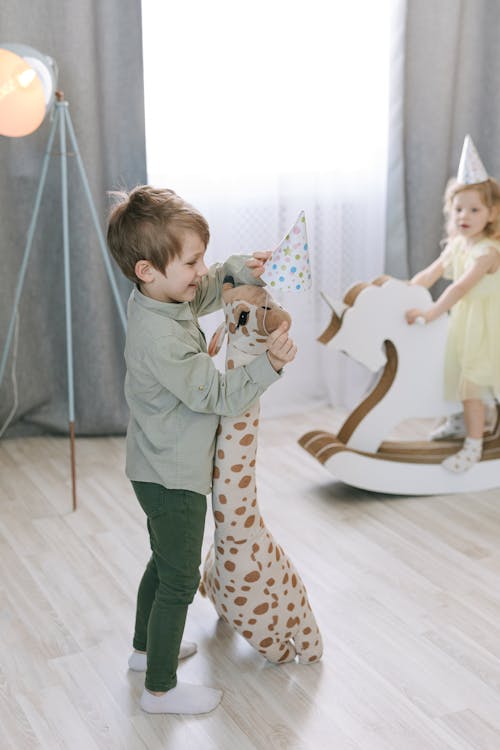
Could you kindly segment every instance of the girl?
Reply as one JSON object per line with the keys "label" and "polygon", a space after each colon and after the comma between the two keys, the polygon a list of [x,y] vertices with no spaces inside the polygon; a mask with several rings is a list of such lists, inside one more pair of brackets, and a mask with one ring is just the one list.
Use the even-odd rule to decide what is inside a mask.
{"label": "girl", "polygon": [[408,324],[419,322],[429,323],[452,308],[445,360],[445,399],[463,401],[466,437],[462,450],[442,461],[445,468],[456,473],[464,472],[481,459],[482,445],[485,419],[485,401],[500,395],[500,184],[488,176],[470,139],[467,135],[457,178],[448,183],[444,200],[447,236],[445,248],[436,261],[412,278],[411,282],[429,288],[441,277],[454,280],[428,310],[410,309],[405,313]]}

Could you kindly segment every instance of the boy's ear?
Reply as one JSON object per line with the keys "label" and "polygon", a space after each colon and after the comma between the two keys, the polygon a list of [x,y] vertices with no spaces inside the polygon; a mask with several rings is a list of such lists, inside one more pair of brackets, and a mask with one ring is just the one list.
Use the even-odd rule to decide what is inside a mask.
{"label": "boy's ear", "polygon": [[226,324],[224,320],[218,327],[212,336],[208,348],[208,354],[213,357],[219,352],[222,346],[226,332]]}
{"label": "boy's ear", "polygon": [[144,282],[149,282],[153,280],[153,273],[151,264],[145,259],[140,259],[142,260],[137,261],[134,268],[135,273],[138,279]]}

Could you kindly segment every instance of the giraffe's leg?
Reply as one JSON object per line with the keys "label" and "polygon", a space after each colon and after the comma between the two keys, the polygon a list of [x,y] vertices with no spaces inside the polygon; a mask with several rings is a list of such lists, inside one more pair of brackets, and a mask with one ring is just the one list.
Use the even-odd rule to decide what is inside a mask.
{"label": "giraffe's leg", "polygon": [[303,612],[301,622],[294,635],[294,641],[298,656],[299,663],[306,664],[313,663],[317,661],[321,658],[323,650],[322,638],[313,613],[308,603],[306,603],[306,607]]}
{"label": "giraffe's leg", "polygon": [[294,660],[296,655],[296,650],[294,644],[291,640],[285,640],[285,641],[274,643],[266,647],[262,647],[260,644],[256,646],[259,652],[269,661],[273,663],[280,664],[290,662]]}
{"label": "giraffe's leg", "polygon": [[206,556],[203,566],[201,581],[199,587],[199,591],[202,596],[210,595],[212,589],[213,583],[212,579],[214,567],[214,549],[212,544]]}

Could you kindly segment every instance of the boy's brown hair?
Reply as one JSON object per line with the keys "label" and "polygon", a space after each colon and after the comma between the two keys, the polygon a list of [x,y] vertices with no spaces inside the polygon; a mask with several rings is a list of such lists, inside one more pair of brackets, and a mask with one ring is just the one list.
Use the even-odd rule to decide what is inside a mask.
{"label": "boy's brown hair", "polygon": [[108,220],[107,241],[110,252],[125,276],[135,283],[139,281],[135,273],[135,264],[141,260],[148,260],[156,270],[164,273],[167,264],[182,253],[182,236],[184,231],[189,230],[195,232],[207,247],[210,236],[208,223],[198,210],[185,201],[171,189],[159,189],[146,185],[136,187],[128,193],[113,193],[118,201],[112,208]]}

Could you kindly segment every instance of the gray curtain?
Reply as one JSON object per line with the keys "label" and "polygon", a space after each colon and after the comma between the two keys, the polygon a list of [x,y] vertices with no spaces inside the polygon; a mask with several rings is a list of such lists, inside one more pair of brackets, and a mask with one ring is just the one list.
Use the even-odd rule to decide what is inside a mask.
{"label": "gray curtain", "polygon": [[[140,0],[43,0],[3,0],[0,21],[0,42],[25,43],[54,58],[59,66],[58,87],[64,91],[99,219],[104,233],[110,190],[146,182],[146,172]],[[67,432],[68,416],[60,167],[56,146],[53,151],[19,311],[19,334],[16,366],[19,407],[7,435]],[[124,364],[123,359],[124,334],[110,286],[75,159],[70,157],[68,163],[73,348],[74,347],[76,434],[110,434],[124,432],[128,412],[123,397]],[[48,117],[35,133],[20,139],[0,138],[0,217],[1,221],[0,346],[4,344],[22,256],[50,128]],[[0,428],[14,401],[11,354],[0,390]],[[114,266],[123,306],[131,287]]]}
{"label": "gray curtain", "polygon": [[389,154],[387,230],[387,272],[400,278],[406,278],[436,259],[443,234],[442,200],[447,180],[456,174],[463,141],[467,132],[471,135],[489,174],[500,180],[500,1],[490,0],[398,0],[393,31],[394,48],[392,58],[393,68]]}

